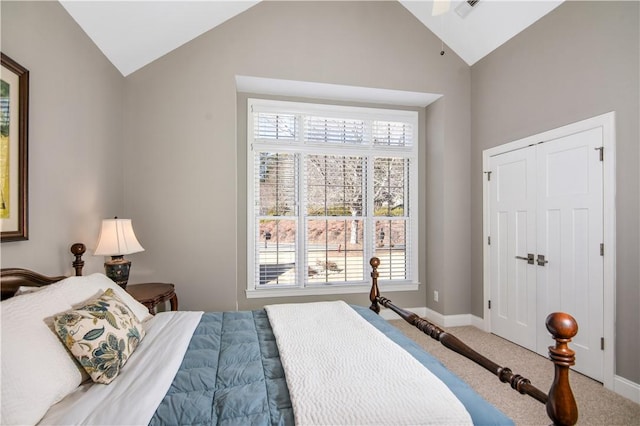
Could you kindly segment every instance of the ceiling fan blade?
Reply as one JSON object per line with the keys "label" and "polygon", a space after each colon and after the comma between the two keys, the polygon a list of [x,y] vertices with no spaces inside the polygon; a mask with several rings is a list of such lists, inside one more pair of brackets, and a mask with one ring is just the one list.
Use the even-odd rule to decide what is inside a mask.
{"label": "ceiling fan blade", "polygon": [[433,3],[432,16],[438,16],[443,14],[449,11],[450,7],[450,0],[433,0]]}

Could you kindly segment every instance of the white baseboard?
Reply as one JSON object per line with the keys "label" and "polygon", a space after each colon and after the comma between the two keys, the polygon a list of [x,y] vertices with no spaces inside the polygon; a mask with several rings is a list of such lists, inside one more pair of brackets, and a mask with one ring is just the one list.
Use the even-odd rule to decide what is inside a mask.
{"label": "white baseboard", "polygon": [[471,325],[477,328],[486,332],[488,331],[485,328],[485,323],[484,319],[473,315],[471,315]]}
{"label": "white baseboard", "polygon": [[[407,310],[412,312],[423,318],[425,318],[431,322],[441,327],[451,327],[472,325],[480,329],[484,329],[483,320],[470,314],[450,315],[444,315],[425,307],[417,307],[415,308],[407,308]],[[393,319],[400,319],[400,317],[391,310],[382,308],[380,314],[381,317],[388,320]]]}
{"label": "white baseboard", "polygon": [[618,376],[614,376],[614,387],[613,391],[618,394],[636,403],[640,404],[640,384],[635,383],[625,378]]}
{"label": "white baseboard", "polygon": [[[393,320],[402,319],[396,313],[387,308],[381,307],[380,313],[379,315],[383,318],[387,320]],[[419,307],[417,308],[406,308],[406,310],[410,311],[416,314],[421,317],[425,317],[427,313],[427,307]]]}

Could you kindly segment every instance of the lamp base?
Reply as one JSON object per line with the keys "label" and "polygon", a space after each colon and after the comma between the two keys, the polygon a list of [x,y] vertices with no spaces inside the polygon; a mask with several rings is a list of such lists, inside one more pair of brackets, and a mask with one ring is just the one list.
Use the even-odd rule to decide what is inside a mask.
{"label": "lamp base", "polygon": [[104,264],[106,276],[112,280],[122,288],[126,289],[128,281],[131,262],[127,260],[122,256],[112,256],[111,260],[106,261]]}

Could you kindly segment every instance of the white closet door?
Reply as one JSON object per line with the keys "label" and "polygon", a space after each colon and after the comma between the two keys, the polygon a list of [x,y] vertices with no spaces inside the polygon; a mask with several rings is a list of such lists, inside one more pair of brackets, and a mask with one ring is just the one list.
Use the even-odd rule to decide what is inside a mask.
{"label": "white closet door", "polygon": [[[575,369],[597,380],[603,381],[603,353],[599,342],[603,334],[603,258],[600,253],[600,245],[603,240],[603,186],[602,165],[598,150],[602,143],[602,128],[591,129],[491,157],[490,162],[491,178],[489,187],[490,194],[491,318],[492,332],[524,347],[546,356],[553,342],[544,324],[548,314],[558,311],[569,312],[578,322],[580,329],[573,342],[577,360]],[[533,256],[533,262],[526,259]]]}
{"label": "white closet door", "polygon": [[602,128],[595,128],[536,145],[538,179],[537,198],[537,247],[536,258],[543,254],[547,263],[536,264],[537,272],[538,317],[537,352],[546,356],[552,341],[544,326],[544,320],[549,313],[560,311],[569,312],[579,323],[579,334],[573,339],[572,348],[576,353],[577,362],[575,369],[597,380],[603,380],[603,353],[600,346],[600,340],[603,335],[603,258],[600,253],[600,245],[603,241],[603,186],[602,165],[598,150],[602,145]]}
{"label": "white closet door", "polygon": [[494,333],[531,350],[536,349],[536,266],[526,259],[536,253],[536,168],[535,149],[520,149],[490,158],[490,174],[491,256],[491,326]]}

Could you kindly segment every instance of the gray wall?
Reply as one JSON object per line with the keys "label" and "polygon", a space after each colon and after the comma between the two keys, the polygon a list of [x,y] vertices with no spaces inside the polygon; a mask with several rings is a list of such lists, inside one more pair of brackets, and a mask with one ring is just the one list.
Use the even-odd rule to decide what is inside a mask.
{"label": "gray wall", "polygon": [[[322,298],[266,299],[245,299],[246,280],[246,179],[240,166],[245,163],[243,127],[244,113],[238,106],[234,75],[242,75],[445,94],[432,108],[434,113],[421,115],[430,128],[422,154],[426,170],[421,170],[423,202],[429,210],[423,210],[421,281],[420,291],[388,295],[406,306],[428,306],[442,313],[469,313],[469,256],[450,256],[446,253],[467,253],[470,228],[469,206],[470,68],[452,52],[440,57],[440,41],[397,2],[263,2],[126,78],[125,134],[128,150],[125,172],[125,204],[127,215],[135,220],[136,232],[147,251],[136,255],[132,277],[133,281],[166,280],[176,282],[182,308],[212,310],[256,307],[272,302],[315,300]],[[436,304],[425,295],[433,289],[440,290],[440,302]],[[346,297],[349,302],[367,303],[367,294]],[[427,172],[432,181],[424,185]],[[426,190],[433,184],[438,190]]]}
{"label": "gray wall", "polygon": [[639,2],[586,2],[564,3],[538,22],[477,63],[472,68],[471,114],[472,120],[471,176],[472,246],[472,313],[482,317],[482,150],[611,111],[616,111],[617,152],[616,203],[617,242],[616,361],[616,374],[640,383],[640,365],[637,355],[640,351],[640,279],[638,266],[639,252],[639,207],[640,179],[638,171],[639,149],[640,50],[639,17]]}
{"label": "gray wall", "polygon": [[[58,2],[15,2],[2,0],[1,5],[1,50],[30,71],[29,164],[29,240],[1,244],[1,266],[22,267],[53,275],[72,273],[69,248],[73,242],[80,241],[93,248],[97,239],[101,219],[122,214],[123,166],[121,160],[123,149],[122,114],[124,79],[61,6]],[[87,271],[94,272],[102,270],[103,258],[86,255]]]}

